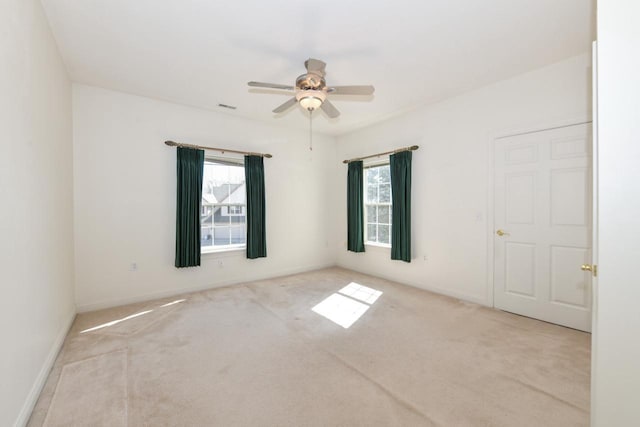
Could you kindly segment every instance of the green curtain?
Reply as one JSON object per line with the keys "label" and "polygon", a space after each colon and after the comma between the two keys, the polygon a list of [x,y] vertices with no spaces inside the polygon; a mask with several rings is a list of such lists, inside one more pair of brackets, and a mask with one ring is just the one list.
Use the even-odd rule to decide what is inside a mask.
{"label": "green curtain", "polygon": [[354,161],[348,163],[347,203],[348,239],[348,250],[355,252],[364,252],[363,213],[363,161]]}
{"label": "green curtain", "polygon": [[204,151],[189,148],[177,147],[177,182],[176,243],[175,266],[180,268],[184,267],[199,266],[201,261],[201,241],[200,216],[204,159]]}
{"label": "green curtain", "polygon": [[392,198],[392,223],[391,256],[391,260],[402,260],[408,262],[411,260],[411,169],[412,151],[404,151],[390,156],[390,167]]}
{"label": "green curtain", "polygon": [[247,199],[246,204],[247,216],[246,220],[247,226],[246,257],[252,259],[267,256],[266,249],[265,204],[265,190],[263,156],[245,156],[244,164],[245,168],[246,192]]}

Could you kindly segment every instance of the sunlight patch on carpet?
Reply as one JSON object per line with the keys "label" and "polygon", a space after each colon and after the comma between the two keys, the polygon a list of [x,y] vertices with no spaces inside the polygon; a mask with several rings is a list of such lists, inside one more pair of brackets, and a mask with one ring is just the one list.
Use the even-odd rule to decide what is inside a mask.
{"label": "sunlight patch on carpet", "polygon": [[312,308],[312,311],[347,329],[359,319],[382,294],[383,292],[352,282],[350,284],[331,295]]}
{"label": "sunlight patch on carpet", "polygon": [[178,300],[177,300],[161,305],[160,308],[171,306],[186,301],[186,299],[180,299]]}
{"label": "sunlight patch on carpet", "polygon": [[179,299],[164,304],[157,307],[153,309],[146,310],[118,319],[101,324],[81,331],[81,334],[90,332],[113,326],[118,324],[147,314],[159,309],[169,307],[186,301],[186,299]]}
{"label": "sunlight patch on carpet", "polygon": [[334,293],[312,308],[312,310],[346,329],[350,327],[354,323],[368,310],[369,306],[359,302],[336,293]]}
{"label": "sunlight patch on carpet", "polygon": [[112,326],[125,321],[128,320],[147,314],[153,311],[154,310],[148,310],[141,312],[130,315],[120,319],[115,320],[90,328],[84,330],[79,333],[85,333],[90,332],[104,328]]}
{"label": "sunlight patch on carpet", "polygon": [[371,305],[381,296],[383,292],[359,284],[352,281],[350,284],[340,290],[339,293],[351,297],[367,304]]}

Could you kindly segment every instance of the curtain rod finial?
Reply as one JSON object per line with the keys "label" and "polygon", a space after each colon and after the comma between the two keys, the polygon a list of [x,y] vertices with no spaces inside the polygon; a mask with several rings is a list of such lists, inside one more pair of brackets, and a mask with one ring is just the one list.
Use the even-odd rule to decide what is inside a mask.
{"label": "curtain rod finial", "polygon": [[272,155],[270,154],[264,154],[264,157],[268,158],[272,158]]}

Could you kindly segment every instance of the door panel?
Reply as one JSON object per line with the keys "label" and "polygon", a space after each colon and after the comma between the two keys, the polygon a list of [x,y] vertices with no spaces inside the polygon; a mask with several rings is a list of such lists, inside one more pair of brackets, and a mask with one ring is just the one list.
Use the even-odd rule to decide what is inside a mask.
{"label": "door panel", "polygon": [[536,190],[535,185],[535,173],[521,173],[519,174],[510,174],[505,177],[506,181],[506,191],[507,193],[505,198],[507,222],[513,224],[534,224],[535,213],[534,211]]}
{"label": "door panel", "polygon": [[570,169],[556,169],[551,171],[551,226],[587,226],[588,217],[587,213],[589,192],[588,173],[587,168],[574,168]]}
{"label": "door panel", "polygon": [[560,246],[551,246],[551,296],[550,301],[553,303],[566,304],[583,309],[587,309],[588,298],[586,298],[588,294],[585,289],[586,282],[584,279],[585,274],[580,268],[566,268],[566,266],[579,266],[590,262],[589,250],[584,248]]}
{"label": "door panel", "polygon": [[580,269],[581,265],[590,263],[591,221],[591,124],[582,124],[498,139],[495,146],[495,222],[495,230],[505,230],[502,236],[495,235],[494,274],[494,301],[497,308],[586,331],[590,330],[591,276]]}
{"label": "door panel", "polygon": [[535,267],[535,255],[536,249],[535,245],[524,243],[517,243],[507,242],[505,245],[505,253],[506,257],[505,268],[505,289],[507,293],[536,298]]}

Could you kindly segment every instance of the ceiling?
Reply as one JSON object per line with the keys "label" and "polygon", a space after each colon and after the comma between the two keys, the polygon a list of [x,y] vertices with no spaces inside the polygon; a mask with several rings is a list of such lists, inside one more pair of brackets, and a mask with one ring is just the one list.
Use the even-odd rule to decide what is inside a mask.
{"label": "ceiling", "polygon": [[[377,91],[370,97],[329,96],[342,115],[331,120],[321,111],[314,113],[313,131],[336,135],[362,127],[412,109],[588,51],[595,36],[595,0],[357,0],[353,1],[263,0],[42,0],[61,53],[73,81],[198,107],[290,127],[308,129],[307,113],[298,106],[277,116],[270,111],[288,99],[288,92],[248,88],[249,80],[293,85],[297,76],[305,72],[303,62],[310,57],[326,61],[327,85],[373,84]],[[219,103],[237,106],[233,111],[218,107]]]}

